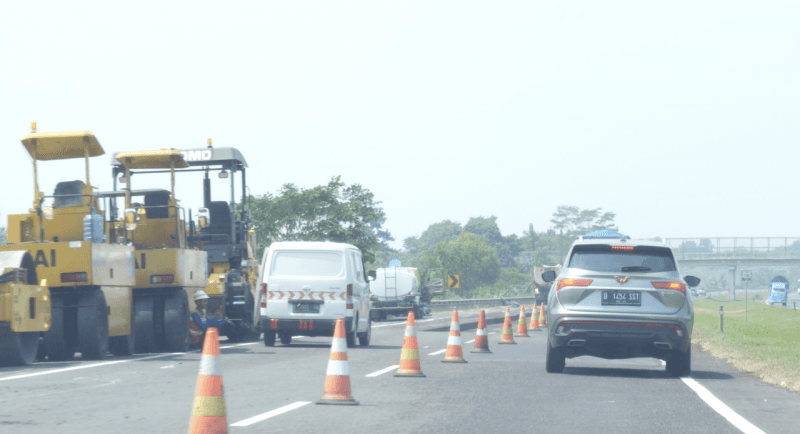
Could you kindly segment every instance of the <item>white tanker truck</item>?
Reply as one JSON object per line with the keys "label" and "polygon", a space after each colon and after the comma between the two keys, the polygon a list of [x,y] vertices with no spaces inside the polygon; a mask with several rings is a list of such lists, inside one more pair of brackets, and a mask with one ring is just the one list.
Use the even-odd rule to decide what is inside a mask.
{"label": "white tanker truck", "polygon": [[373,320],[380,321],[385,320],[388,315],[406,315],[410,311],[414,312],[415,318],[421,318],[423,314],[422,303],[428,301],[430,297],[426,287],[420,290],[420,281],[417,268],[401,267],[387,267],[378,269],[369,273],[370,280],[369,284],[371,295],[371,316]]}

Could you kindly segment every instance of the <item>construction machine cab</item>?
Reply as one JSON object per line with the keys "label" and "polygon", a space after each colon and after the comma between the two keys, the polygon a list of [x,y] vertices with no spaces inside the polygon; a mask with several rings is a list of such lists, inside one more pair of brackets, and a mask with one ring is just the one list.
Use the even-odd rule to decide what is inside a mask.
{"label": "construction machine cab", "polygon": [[[125,227],[128,239],[134,242],[137,248],[186,248],[185,216],[175,197],[175,170],[189,167],[179,150],[161,149],[153,151],[118,152],[112,157],[114,191],[100,194],[111,197],[125,197]],[[170,172],[171,182],[171,190],[157,189],[147,189],[135,190],[131,188],[133,176],[137,173],[163,173]],[[117,191],[118,174],[124,174],[125,187],[123,191]],[[118,212],[116,203],[112,202],[112,214],[116,220]],[[133,202],[134,197],[143,197],[143,202]],[[116,229],[121,232],[123,224],[119,222]]]}
{"label": "construction machine cab", "polygon": [[[84,229],[84,217],[89,215],[102,220],[99,200],[90,182],[89,158],[105,154],[104,150],[91,132],[80,131],[37,133],[33,124],[33,132],[23,137],[22,143],[32,158],[34,185],[34,196],[33,207],[28,213],[8,216],[8,243],[54,241],[82,241],[86,235]],[[51,196],[46,195],[39,190],[38,167],[41,161],[73,159],[82,157],[85,161],[85,180],[62,181],[57,184]],[[101,240],[105,237],[101,233],[92,235],[92,241]],[[46,199],[51,199],[51,203],[46,206]]]}

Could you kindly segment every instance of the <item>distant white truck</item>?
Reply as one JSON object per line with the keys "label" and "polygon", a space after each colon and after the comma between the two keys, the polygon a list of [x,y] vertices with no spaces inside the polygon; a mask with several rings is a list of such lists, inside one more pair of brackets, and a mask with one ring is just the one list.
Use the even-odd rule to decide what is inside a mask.
{"label": "distant white truck", "polygon": [[416,268],[402,267],[388,267],[369,272],[369,283],[371,306],[371,317],[377,321],[385,320],[388,315],[406,315],[410,311],[414,312],[415,318],[421,318],[423,315],[422,302],[427,301],[420,289],[420,279]]}

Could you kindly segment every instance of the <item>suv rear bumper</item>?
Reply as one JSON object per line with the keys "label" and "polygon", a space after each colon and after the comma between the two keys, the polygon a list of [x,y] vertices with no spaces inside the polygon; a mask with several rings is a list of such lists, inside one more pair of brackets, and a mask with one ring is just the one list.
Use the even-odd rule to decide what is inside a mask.
{"label": "suv rear bumper", "polygon": [[[296,319],[278,319],[262,318],[261,325],[262,332],[279,332],[290,333],[291,335],[316,336],[333,336],[335,327],[336,319],[306,319],[302,320]],[[353,330],[353,317],[344,317],[345,327],[345,332],[349,332]]]}
{"label": "suv rear bumper", "polygon": [[654,321],[623,319],[595,319],[575,317],[566,317],[556,321],[548,338],[552,347],[566,347],[566,357],[573,357],[588,355],[610,359],[641,357],[669,358],[673,350],[686,351],[690,344],[690,336],[684,325],[676,321]]}

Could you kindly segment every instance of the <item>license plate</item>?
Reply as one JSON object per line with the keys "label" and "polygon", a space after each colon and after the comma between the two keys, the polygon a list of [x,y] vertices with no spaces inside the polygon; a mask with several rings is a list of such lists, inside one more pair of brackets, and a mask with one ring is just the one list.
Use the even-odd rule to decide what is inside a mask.
{"label": "license plate", "polygon": [[320,313],[320,304],[302,303],[294,303],[293,306],[293,313]]}
{"label": "license plate", "polygon": [[602,291],[602,305],[627,306],[641,306],[641,291]]}

